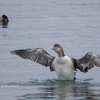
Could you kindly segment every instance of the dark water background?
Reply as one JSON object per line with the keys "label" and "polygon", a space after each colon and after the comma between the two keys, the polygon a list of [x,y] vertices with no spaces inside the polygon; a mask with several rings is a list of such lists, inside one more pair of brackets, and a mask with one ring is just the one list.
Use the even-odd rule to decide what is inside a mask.
{"label": "dark water background", "polygon": [[65,54],[71,57],[77,58],[81,58],[86,52],[90,51],[100,55],[100,0],[0,0],[0,15],[5,14],[7,15],[10,21],[9,21],[8,25],[3,25],[0,22],[0,100],[100,100],[100,68],[96,67],[92,69],[87,73],[85,74],[78,71],[76,76],[78,80],[74,81],[59,81],[56,76],[55,72],[50,72],[48,68],[40,65],[29,60],[25,60],[14,55],[10,54],[10,51],[18,49],[31,48],[36,48],[38,47],[43,48],[49,53],[54,56],[56,56],[55,52],[50,50],[54,44],[58,43],[64,48]]}

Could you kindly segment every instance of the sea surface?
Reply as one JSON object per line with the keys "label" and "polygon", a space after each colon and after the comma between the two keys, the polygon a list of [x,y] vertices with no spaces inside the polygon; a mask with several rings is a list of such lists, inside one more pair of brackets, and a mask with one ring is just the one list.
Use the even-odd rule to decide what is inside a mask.
{"label": "sea surface", "polygon": [[10,53],[10,51],[19,49],[38,48],[42,48],[46,50],[49,54],[55,57],[57,54],[51,50],[54,44],[60,44],[63,48],[66,55],[70,57],[77,58],[77,59],[82,57],[88,52],[93,52],[100,55],[100,0],[0,0],[0,17],[4,14],[8,16],[9,20],[8,24],[4,25],[3,23],[0,23],[0,100],[100,100],[100,68],[95,66],[94,68],[90,69],[88,73],[83,73],[78,70],[76,76],[77,79],[74,81],[62,81],[58,80],[55,72],[50,72],[49,67],[45,67],[34,62],[29,60],[23,59],[17,56]]}

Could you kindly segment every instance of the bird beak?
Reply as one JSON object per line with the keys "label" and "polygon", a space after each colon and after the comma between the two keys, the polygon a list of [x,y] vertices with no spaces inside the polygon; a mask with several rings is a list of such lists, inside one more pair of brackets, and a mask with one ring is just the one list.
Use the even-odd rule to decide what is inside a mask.
{"label": "bird beak", "polygon": [[51,50],[54,50],[54,48],[51,48]]}

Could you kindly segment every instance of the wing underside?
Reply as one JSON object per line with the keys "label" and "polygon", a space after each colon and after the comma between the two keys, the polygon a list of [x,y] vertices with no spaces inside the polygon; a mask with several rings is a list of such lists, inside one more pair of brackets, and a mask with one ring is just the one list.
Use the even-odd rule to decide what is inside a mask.
{"label": "wing underside", "polygon": [[12,54],[14,54],[18,55],[23,58],[25,59],[29,59],[33,61],[38,63],[47,67],[48,66],[50,66],[50,70],[53,71],[54,71],[54,68],[52,67],[52,63],[54,59],[54,57],[47,53],[44,49],[40,48],[35,48],[37,49],[23,49],[11,51]]}
{"label": "wing underside", "polygon": [[75,66],[75,69],[79,69],[81,71],[86,73],[87,71],[88,73],[88,70],[94,67],[95,66],[96,66],[100,67],[100,56],[91,52],[88,52],[85,56],[79,59],[76,59],[72,58]]}

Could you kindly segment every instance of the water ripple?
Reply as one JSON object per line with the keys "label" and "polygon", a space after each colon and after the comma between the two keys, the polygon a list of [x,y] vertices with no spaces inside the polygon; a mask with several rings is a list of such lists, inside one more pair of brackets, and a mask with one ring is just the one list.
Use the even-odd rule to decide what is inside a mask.
{"label": "water ripple", "polygon": [[78,87],[82,86],[86,87],[84,86],[93,87],[100,87],[100,83],[92,83],[89,81],[94,80],[90,78],[88,79],[82,80],[68,81],[64,81],[56,79],[49,79],[40,81],[37,79],[31,79],[30,81],[26,82],[12,82],[6,83],[0,82],[0,86],[1,88],[6,87],[12,87],[27,86],[33,86],[37,85],[40,86],[38,85],[43,86],[63,86],[61,85],[65,86],[69,86],[73,87],[74,86]]}

